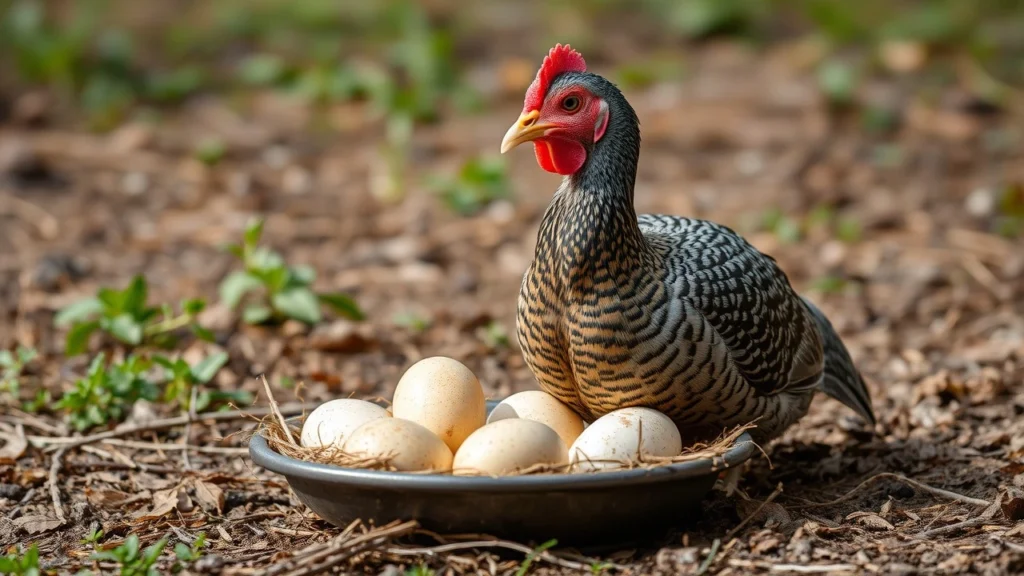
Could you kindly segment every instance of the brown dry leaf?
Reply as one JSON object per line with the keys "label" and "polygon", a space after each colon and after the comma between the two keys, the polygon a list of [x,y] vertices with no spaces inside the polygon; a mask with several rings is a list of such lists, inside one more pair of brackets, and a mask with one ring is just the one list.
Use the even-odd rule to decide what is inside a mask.
{"label": "brown dry leaf", "polygon": [[22,456],[27,448],[28,444],[24,432],[24,427],[19,423],[12,432],[0,432],[0,439],[6,442],[0,450],[0,462],[13,464],[13,462]]}
{"label": "brown dry leaf", "polygon": [[[764,522],[773,521],[777,524],[785,524],[791,521],[791,517],[787,511],[779,504],[774,502],[770,502],[761,507],[761,502],[750,500],[741,500],[737,502],[737,510],[741,517],[746,517],[756,513],[755,517],[751,519],[754,522]],[[760,506],[760,512],[756,512]]]}
{"label": "brown dry leaf", "polygon": [[86,497],[91,506],[111,508],[118,506],[130,497],[130,495],[122,491],[106,489],[95,490],[87,488],[85,491]]}
{"label": "brown dry leaf", "polygon": [[26,515],[18,518],[12,521],[14,525],[31,535],[39,534],[53,530],[63,525],[63,521],[43,515]]}
{"label": "brown dry leaf", "polygon": [[1016,488],[1009,488],[1003,494],[1000,500],[1000,507],[1005,517],[1012,522],[1016,522],[1024,519],[1024,491]]}
{"label": "brown dry leaf", "polygon": [[[147,511],[141,511],[135,515],[135,519],[141,521],[158,519],[181,507],[182,502],[181,487],[176,487],[166,490],[156,492],[153,497],[153,508]],[[184,495],[184,499],[188,499],[187,495]],[[192,505],[189,500],[188,505]]]}
{"label": "brown dry leaf", "polygon": [[875,513],[859,511],[849,514],[845,520],[854,520],[859,524],[871,530],[881,530],[890,531],[896,529],[893,525]]}
{"label": "brown dry leaf", "polygon": [[225,498],[223,490],[217,485],[196,479],[194,484],[196,499],[201,507],[209,511],[214,510],[220,515],[222,512]]}

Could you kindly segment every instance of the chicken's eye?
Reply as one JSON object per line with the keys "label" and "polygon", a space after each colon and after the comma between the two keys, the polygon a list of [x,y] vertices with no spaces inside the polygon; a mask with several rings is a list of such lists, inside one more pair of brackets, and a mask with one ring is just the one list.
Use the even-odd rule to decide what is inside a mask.
{"label": "chicken's eye", "polygon": [[568,96],[562,101],[562,105],[563,109],[567,111],[572,112],[578,109],[580,105],[580,99],[576,96]]}

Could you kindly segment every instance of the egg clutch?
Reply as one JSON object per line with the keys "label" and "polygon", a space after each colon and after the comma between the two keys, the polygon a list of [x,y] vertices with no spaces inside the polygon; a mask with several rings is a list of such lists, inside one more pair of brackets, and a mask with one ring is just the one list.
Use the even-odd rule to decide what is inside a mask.
{"label": "egg clutch", "polygon": [[527,391],[514,394],[500,402],[488,415],[483,388],[474,373],[460,362],[446,357],[433,357],[419,361],[407,370],[396,386],[390,409],[365,400],[341,399],[325,402],[310,413],[302,425],[300,442],[303,447],[339,451],[354,461],[384,463],[388,469],[406,472],[427,472],[493,476],[516,475],[538,470],[569,472],[588,472],[631,467],[643,459],[672,458],[682,453],[682,440],[676,426],[666,415],[648,408],[633,407],[616,410],[587,424],[570,408],[544,391]]}

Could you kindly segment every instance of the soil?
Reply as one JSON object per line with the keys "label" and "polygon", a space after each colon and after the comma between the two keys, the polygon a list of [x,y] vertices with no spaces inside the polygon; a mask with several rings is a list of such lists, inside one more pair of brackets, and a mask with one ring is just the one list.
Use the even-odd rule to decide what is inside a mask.
{"label": "soil", "polygon": [[[997,234],[1001,190],[1024,185],[1021,115],[978,105],[967,92],[951,88],[927,102],[896,81],[868,83],[863,90],[898,119],[888,131],[869,133],[857,113],[831,109],[792,46],[755,51],[713,42],[690,54],[687,81],[626,90],[641,119],[644,141],[636,191],[637,210],[708,218],[733,227],[778,260],[793,282],[830,316],[869,383],[880,425],[873,436],[840,404],[820,396],[807,416],[746,469],[737,495],[712,494],[680,532],[647,547],[601,555],[602,569],[630,574],[1010,574],[1024,569],[1024,241]],[[388,397],[403,370],[422,357],[441,354],[465,361],[494,398],[537,386],[521,357],[514,334],[515,297],[534,246],[540,216],[559,180],[539,169],[526,149],[509,155],[512,196],[466,218],[454,214],[418,181],[420,176],[454,170],[469,153],[493,151],[520,109],[521,85],[512,82],[486,114],[451,117],[414,135],[408,195],[396,204],[377,200],[381,125],[362,121],[358,104],[337,105],[323,114],[335,131],[311,130],[311,110],[274,93],[257,94],[242,108],[214,98],[193,101],[155,125],[127,123],[108,135],[94,135],[57,121],[39,128],[14,117],[0,129],[0,347],[34,345],[42,355],[22,381],[25,398],[44,388],[59,396],[86,369],[87,357],[64,358],[62,332],[52,327],[54,311],[105,286],[123,286],[137,272],[147,275],[153,303],[202,296],[215,303],[218,283],[236,264],[220,245],[238,240],[251,214],[267,215],[264,241],[293,262],[317,269],[316,288],[349,291],[367,313],[361,324],[332,317],[313,329],[291,322],[272,328],[247,327],[218,303],[202,314],[218,343],[189,342],[186,358],[222,348],[232,355],[213,386],[251,391],[267,406],[258,375],[267,374],[279,401],[314,403],[339,396]],[[134,533],[147,545],[168,534],[172,544],[205,532],[210,543],[192,573],[283,574],[293,553],[324,543],[353,552],[335,567],[345,573],[398,574],[421,563],[442,573],[516,573],[525,554],[489,547],[426,549],[442,542],[382,534],[368,549],[352,543],[361,528],[342,533],[299,504],[282,478],[251,465],[243,446],[252,421],[228,420],[147,430],[58,451],[54,438],[72,436],[57,414],[32,415],[7,406],[0,421],[8,449],[26,435],[30,445],[0,469],[0,543],[38,544],[44,565],[60,573],[113,568],[88,561],[93,546],[81,541],[94,528],[104,529],[100,548],[112,548]],[[570,573],[601,567],[557,547],[531,562],[536,574]],[[213,168],[194,159],[189,150],[208,133],[224,139],[230,153]],[[128,418],[136,426],[179,414],[169,405],[140,403]],[[755,225],[774,210],[784,215],[783,225],[806,223],[797,239]],[[817,206],[831,206],[832,223],[814,224]],[[170,546],[160,566],[171,566]]]}

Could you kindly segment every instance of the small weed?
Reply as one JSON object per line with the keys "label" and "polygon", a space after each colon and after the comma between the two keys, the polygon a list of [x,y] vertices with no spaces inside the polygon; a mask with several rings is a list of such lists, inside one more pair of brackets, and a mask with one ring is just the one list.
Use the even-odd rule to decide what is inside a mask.
{"label": "small weed", "polygon": [[13,353],[8,350],[0,350],[0,385],[0,394],[7,394],[16,401],[19,397],[20,387],[19,380],[24,370],[25,366],[37,358],[38,354],[34,348],[19,346]]}
{"label": "small weed", "polygon": [[424,564],[418,564],[411,567],[404,572],[404,576],[433,576],[437,573],[433,569]]}
{"label": "small weed", "polygon": [[800,222],[783,214],[780,210],[773,208],[764,213],[761,220],[761,229],[770,231],[778,238],[780,242],[788,244],[799,241],[803,234],[803,232]]}
{"label": "small weed", "polygon": [[81,541],[82,544],[87,545],[93,547],[101,540],[104,535],[103,529],[98,528],[93,528]]}
{"label": "small weed", "polygon": [[22,406],[22,410],[29,413],[36,413],[51,405],[52,399],[49,391],[44,389],[38,391],[33,399],[23,402]]}
{"label": "small weed", "polygon": [[529,569],[536,558],[544,552],[557,544],[557,540],[553,539],[543,543],[532,550],[526,557],[516,572],[516,576],[524,576],[528,573]]}
{"label": "small weed", "polygon": [[22,549],[21,552],[14,550],[9,550],[7,556],[0,556],[0,574],[6,574],[20,576],[40,576],[38,547],[33,543],[27,550]]}
{"label": "small weed", "polygon": [[194,153],[197,159],[208,166],[214,166],[224,159],[227,154],[227,147],[220,139],[214,138],[207,138],[198,143]]}
{"label": "small weed", "polygon": [[505,164],[499,159],[488,157],[476,157],[465,162],[455,177],[435,177],[430,185],[440,196],[448,208],[461,215],[467,216],[477,213],[492,202],[509,197],[509,188]]}
{"label": "small weed", "polygon": [[503,323],[497,321],[493,321],[478,330],[478,335],[485,344],[492,349],[505,348],[509,347],[509,337],[508,332]]}
{"label": "small weed", "polygon": [[812,282],[811,289],[824,294],[838,294],[843,292],[848,285],[847,280],[839,276],[831,275],[827,275],[818,278]]}
{"label": "small weed", "polygon": [[242,244],[228,246],[228,250],[243,262],[244,270],[233,272],[223,280],[220,286],[220,298],[231,309],[237,308],[247,296],[260,292],[261,298],[247,303],[242,314],[244,321],[250,324],[260,324],[290,318],[309,324],[318,323],[321,319],[321,306],[327,306],[342,316],[355,320],[363,319],[363,313],[351,297],[341,292],[314,292],[311,287],[316,277],[314,269],[306,266],[291,267],[286,264],[281,256],[268,248],[259,246],[263,228],[263,220],[255,220],[247,226]]}
{"label": "small weed", "polygon": [[998,200],[998,216],[996,220],[996,231],[1002,235],[1011,238],[1016,238],[1024,234],[1024,184],[1017,183],[1004,186]]}
{"label": "small weed", "polygon": [[93,427],[122,420],[135,402],[140,399],[153,400],[157,399],[159,394],[158,387],[143,375],[152,366],[152,362],[136,356],[130,356],[122,363],[105,366],[105,354],[101,353],[94,358],[85,377],[77,381],[72,390],[64,394],[54,407],[67,411],[70,423],[77,431],[84,431]]}
{"label": "small weed", "polygon": [[171,333],[187,326],[199,337],[210,341],[214,337],[196,321],[196,317],[205,308],[205,301],[198,299],[187,300],[181,303],[181,312],[176,314],[169,305],[158,307],[148,305],[148,283],[142,275],[136,275],[124,290],[101,288],[95,297],[82,300],[65,307],[55,317],[54,322],[57,327],[70,326],[66,339],[65,352],[69,357],[87,351],[90,335],[99,330],[105,332],[121,343],[131,346],[138,346],[146,343],[164,347],[171,347],[176,343]]}
{"label": "small weed", "polygon": [[416,333],[420,333],[428,329],[431,324],[431,319],[412,311],[404,311],[396,314],[393,319],[395,325],[406,328]]}
{"label": "small weed", "polygon": [[202,555],[202,549],[207,545],[205,532],[200,532],[190,546],[180,541],[175,544],[174,550],[176,561],[171,570],[172,573],[176,574],[184,570],[190,564],[199,559]]}
{"label": "small weed", "polygon": [[160,576],[160,572],[155,566],[168,542],[166,536],[144,550],[140,550],[140,543],[137,535],[129,535],[124,543],[112,550],[97,552],[90,555],[89,559],[95,562],[104,561],[114,562],[119,565],[119,575],[124,576]]}
{"label": "small weed", "polygon": [[216,374],[228,361],[228,355],[222,351],[207,357],[191,367],[182,357],[174,360],[159,356],[154,357],[155,362],[165,368],[167,382],[163,399],[168,402],[175,401],[185,410],[203,411],[209,407],[226,401],[244,405],[252,402],[251,394],[243,390],[234,391],[202,390],[197,393],[195,406],[190,406],[193,388],[209,383]]}

